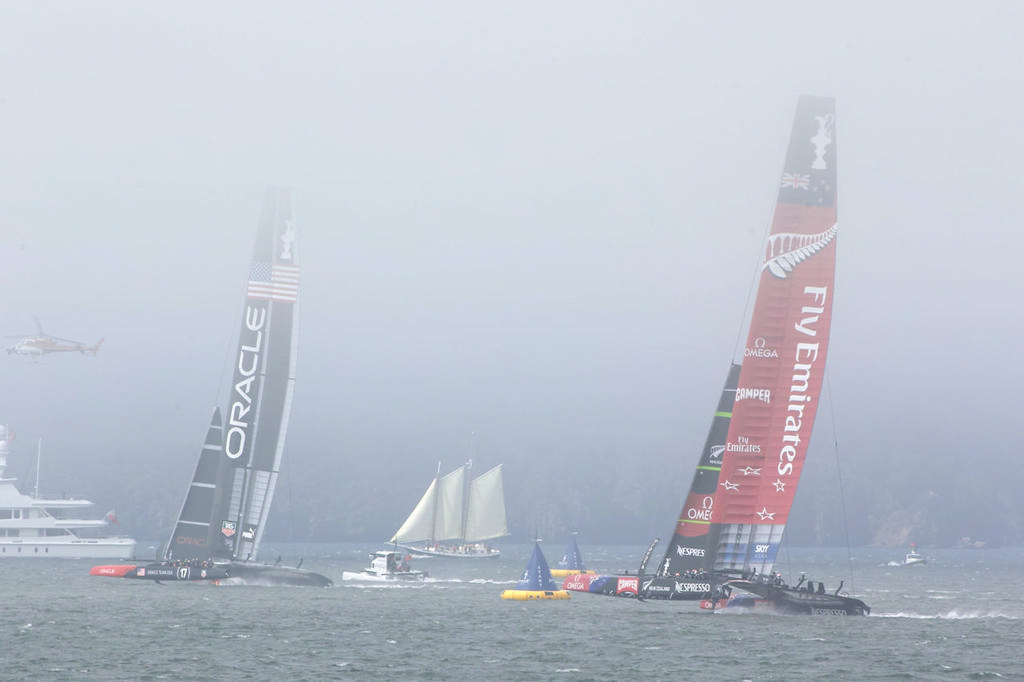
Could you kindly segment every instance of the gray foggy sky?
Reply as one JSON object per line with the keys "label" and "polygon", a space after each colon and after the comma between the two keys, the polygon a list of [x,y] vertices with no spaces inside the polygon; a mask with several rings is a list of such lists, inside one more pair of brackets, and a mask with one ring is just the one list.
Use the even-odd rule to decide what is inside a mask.
{"label": "gray foggy sky", "polygon": [[472,429],[479,457],[490,464],[538,451],[562,452],[553,470],[635,455],[687,485],[732,354],[775,195],[796,100],[801,93],[837,97],[840,234],[829,383],[847,459],[883,447],[920,462],[1020,449],[1014,419],[1022,408],[1021,217],[1024,93],[1023,8],[1007,0],[944,10],[942,3],[859,3],[461,2],[6,3],[0,6],[0,274],[3,335],[30,332],[36,315],[50,334],[105,344],[97,359],[58,355],[36,363],[3,356],[2,420],[28,439],[45,438],[59,485],[136,475],[139,470],[167,472],[176,505],[185,488],[213,404],[224,397],[226,355],[236,333],[246,272],[264,189],[270,183],[295,187],[303,282],[299,370],[287,466],[313,468],[320,458],[357,462],[373,484],[387,482],[400,462],[417,495],[440,458],[454,466],[466,456]]}

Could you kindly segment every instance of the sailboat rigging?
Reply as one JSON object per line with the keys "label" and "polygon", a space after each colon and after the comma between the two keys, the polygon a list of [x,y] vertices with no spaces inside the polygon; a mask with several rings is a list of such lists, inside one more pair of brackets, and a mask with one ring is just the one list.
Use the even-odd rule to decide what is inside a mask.
{"label": "sailboat rigging", "polygon": [[229,580],[248,583],[329,586],[330,579],[308,570],[258,563],[258,551],[266,525],[281,464],[294,389],[298,328],[299,272],[296,231],[290,190],[272,188],[266,194],[246,288],[245,308],[235,355],[230,402],[223,419],[220,408],[215,407],[198,462],[161,562],[149,565],[94,566],[92,575],[163,580]]}
{"label": "sailboat rigging", "polygon": [[[814,591],[787,587],[773,569],[804,462],[819,399],[830,332],[837,233],[835,115],[834,98],[804,96],[799,99],[773,217],[757,285],[757,293],[741,360],[731,366],[693,480],[664,556],[655,575],[639,584],[637,595],[650,599],[702,600],[715,607],[732,588],[754,595],[753,601],[787,612],[865,614],[870,610],[862,601],[836,593],[826,594],[820,582]],[[565,588],[608,594],[629,594],[637,578],[600,576],[591,580],[576,576]]]}
{"label": "sailboat rigging", "polygon": [[439,463],[437,473],[424,494],[405,521],[388,541],[414,555],[454,558],[494,558],[500,556],[500,550],[489,546],[486,541],[508,535],[502,476],[502,464],[494,467],[476,478],[472,478],[472,459],[464,465],[442,477]]}

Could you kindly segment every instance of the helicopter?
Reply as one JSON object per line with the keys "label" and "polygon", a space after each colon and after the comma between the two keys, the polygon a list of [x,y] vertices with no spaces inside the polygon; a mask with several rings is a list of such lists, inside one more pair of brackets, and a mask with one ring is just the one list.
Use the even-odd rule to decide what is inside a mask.
{"label": "helicopter", "polygon": [[38,336],[16,336],[7,338],[21,338],[18,342],[6,349],[8,354],[12,354],[37,358],[51,353],[66,352],[78,352],[95,356],[104,339],[101,339],[93,345],[89,346],[77,341],[51,336],[44,333],[38,317],[34,317],[38,331]]}

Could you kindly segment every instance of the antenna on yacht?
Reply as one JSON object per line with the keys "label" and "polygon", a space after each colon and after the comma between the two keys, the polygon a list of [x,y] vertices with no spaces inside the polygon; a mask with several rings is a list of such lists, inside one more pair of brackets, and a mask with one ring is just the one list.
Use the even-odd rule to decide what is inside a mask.
{"label": "antenna on yacht", "polygon": [[39,495],[40,464],[41,458],[41,447],[42,441],[41,436],[38,440],[37,451],[37,460],[36,475],[34,491],[33,497],[38,499]]}

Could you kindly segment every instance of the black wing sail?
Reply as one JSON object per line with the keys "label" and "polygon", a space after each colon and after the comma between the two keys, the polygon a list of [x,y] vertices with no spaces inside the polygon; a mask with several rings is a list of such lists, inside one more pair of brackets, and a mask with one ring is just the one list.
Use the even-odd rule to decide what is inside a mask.
{"label": "black wing sail", "polygon": [[234,525],[234,557],[240,561],[254,558],[264,531],[282,458],[293,393],[297,347],[299,272],[297,253],[297,235],[292,213],[291,191],[273,188],[267,193],[260,222],[246,293],[246,301],[225,428],[225,455],[235,466],[225,526]]}
{"label": "black wing sail", "polygon": [[711,513],[713,509],[719,481],[719,476],[741,368],[740,364],[733,364],[730,368],[701,456],[675,530],[656,575],[661,576],[681,576],[692,570],[711,569],[714,559],[708,547]]}
{"label": "black wing sail", "polygon": [[223,445],[223,430],[220,410],[215,408],[204,444],[201,450],[193,478],[185,498],[172,535],[165,552],[166,560],[212,559],[218,529],[214,528],[214,523],[217,495],[218,473]]}
{"label": "black wing sail", "polygon": [[163,562],[146,565],[94,566],[90,575],[174,581],[232,581],[246,584],[312,586],[329,587],[333,581],[318,573],[296,567],[272,566],[255,561],[266,524],[282,457],[292,401],[296,362],[299,280],[296,238],[290,190],[271,189],[266,195],[248,279],[242,325],[236,353],[232,356],[233,376],[226,414],[216,411]]}

